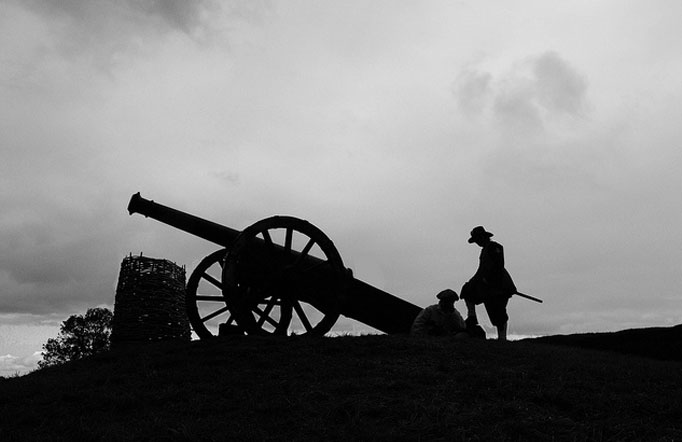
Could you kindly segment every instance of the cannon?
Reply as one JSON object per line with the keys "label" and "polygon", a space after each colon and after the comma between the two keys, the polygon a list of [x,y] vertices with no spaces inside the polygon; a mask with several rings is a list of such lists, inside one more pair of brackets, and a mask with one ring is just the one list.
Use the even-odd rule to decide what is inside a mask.
{"label": "cannon", "polygon": [[322,335],[329,332],[341,314],[388,334],[407,333],[422,308],[355,278],[351,270],[346,268],[338,251],[331,240],[319,229],[307,221],[289,216],[273,216],[257,222],[241,231],[218,224],[144,198],[137,192],[131,197],[128,207],[129,214],[138,213],[213,243],[222,247],[201,260],[187,280],[186,303],[188,317],[195,333],[202,339],[224,334],[272,335],[288,335],[293,334]]}

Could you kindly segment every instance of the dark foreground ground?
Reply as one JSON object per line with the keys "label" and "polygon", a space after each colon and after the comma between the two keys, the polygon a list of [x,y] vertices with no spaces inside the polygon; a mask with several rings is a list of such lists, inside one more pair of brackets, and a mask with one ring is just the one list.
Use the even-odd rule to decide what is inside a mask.
{"label": "dark foreground ground", "polygon": [[[47,440],[289,440],[555,441],[682,441],[682,362],[612,352],[583,348],[591,345],[561,338],[504,343],[442,339],[411,339],[400,335],[325,338],[228,338],[206,342],[153,344],[106,353],[93,358],[0,381],[0,441]],[[679,340],[676,345],[671,331],[667,348],[680,352]],[[665,348],[660,336],[657,347]]]}
{"label": "dark foreground ground", "polygon": [[620,353],[638,355],[656,359],[682,361],[682,324],[674,327],[663,327],[636,329],[632,329],[608,333],[592,333],[548,336],[534,339],[534,342],[554,344],[583,348],[618,352]]}

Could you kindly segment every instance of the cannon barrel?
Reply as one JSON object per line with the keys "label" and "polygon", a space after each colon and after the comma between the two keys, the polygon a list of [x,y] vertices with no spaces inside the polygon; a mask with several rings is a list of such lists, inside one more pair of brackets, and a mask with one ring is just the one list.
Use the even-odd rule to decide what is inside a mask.
{"label": "cannon barrel", "polygon": [[[414,319],[422,309],[409,302],[383,291],[355,278],[351,277],[346,286],[346,292],[341,307],[341,314],[345,316],[359,321],[386,333],[408,333]],[[231,247],[241,232],[230,228],[143,198],[139,192],[132,196],[128,206],[128,214],[138,213],[193,235],[227,248]],[[306,260],[321,261],[313,256],[307,256]]]}
{"label": "cannon barrel", "polygon": [[137,213],[161,222],[224,247],[230,247],[241,232],[233,229],[160,204],[142,197],[139,192],[132,196],[127,208],[130,215]]}

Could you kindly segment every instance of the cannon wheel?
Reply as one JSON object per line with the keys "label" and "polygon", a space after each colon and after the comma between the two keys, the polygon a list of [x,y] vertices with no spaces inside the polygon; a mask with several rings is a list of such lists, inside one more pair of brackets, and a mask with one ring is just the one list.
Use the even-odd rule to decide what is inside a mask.
{"label": "cannon wheel", "polygon": [[[346,273],[341,257],[333,243],[321,230],[304,220],[286,216],[275,216],[260,221],[245,229],[236,240],[226,257],[222,278],[224,293],[238,324],[249,334],[296,334],[323,335],[329,331],[339,317],[339,304]],[[317,307],[300,295],[304,284],[310,293],[310,276],[325,271],[325,279],[315,283],[314,288]],[[256,246],[257,239],[271,257],[277,255],[278,259],[254,261],[251,257],[251,248]],[[242,271],[246,267],[250,267],[247,272]],[[252,277],[255,272],[259,278]],[[278,310],[279,315],[273,315]]]}
{"label": "cannon wheel", "polygon": [[[232,305],[226,297],[230,298],[234,297],[222,282],[222,277],[227,249],[221,249],[205,257],[197,266],[189,278],[187,283],[185,300],[188,317],[194,331],[201,339],[208,339],[220,334],[220,327],[227,326],[230,334],[245,334],[244,328],[238,325],[234,314]],[[278,326],[274,328],[278,334],[284,334],[291,319],[291,309],[285,309],[283,313],[279,307],[272,307],[268,312],[268,322]],[[264,309],[254,307],[254,313],[260,314]]]}
{"label": "cannon wheel", "polygon": [[192,273],[187,283],[185,300],[188,317],[194,331],[202,340],[218,335],[218,323],[226,324],[238,332],[243,330],[237,325],[234,317],[231,313],[223,295],[222,270],[227,253],[227,249],[221,249],[205,257],[198,265]]}

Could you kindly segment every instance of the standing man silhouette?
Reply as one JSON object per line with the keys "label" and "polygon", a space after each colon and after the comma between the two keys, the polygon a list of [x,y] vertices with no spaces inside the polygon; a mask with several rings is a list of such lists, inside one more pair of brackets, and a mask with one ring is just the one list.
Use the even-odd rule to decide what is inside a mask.
{"label": "standing man silhouette", "polygon": [[467,323],[478,324],[475,306],[483,303],[492,324],[497,328],[498,340],[506,341],[508,318],[506,307],[509,299],[517,290],[511,277],[504,266],[504,255],[503,246],[491,240],[493,234],[487,231],[481,226],[477,226],[472,231],[468,242],[476,244],[482,248],[479,260],[479,267],[471,279],[462,287],[460,299],[464,299],[467,307]]}

